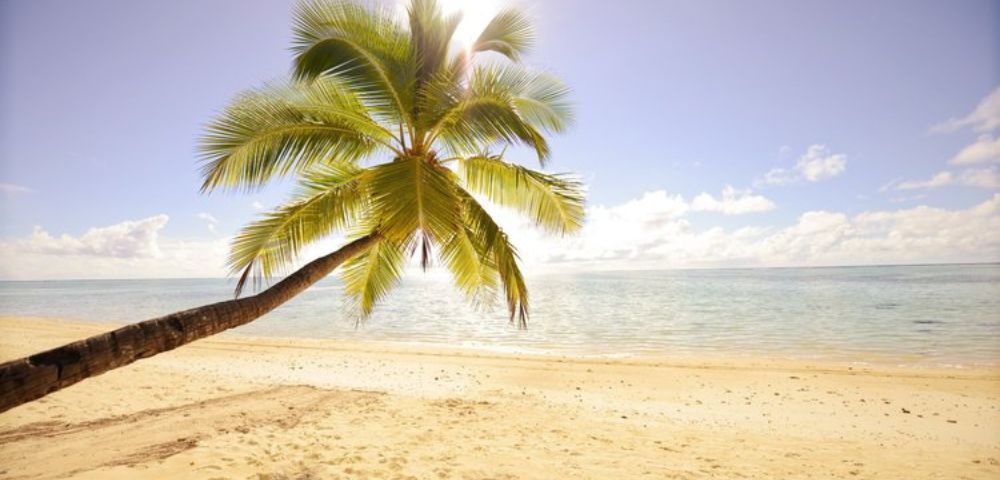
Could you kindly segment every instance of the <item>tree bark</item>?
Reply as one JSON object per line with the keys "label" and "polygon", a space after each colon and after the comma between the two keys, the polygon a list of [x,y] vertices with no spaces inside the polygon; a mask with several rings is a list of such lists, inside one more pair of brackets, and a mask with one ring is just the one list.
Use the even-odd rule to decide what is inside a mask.
{"label": "tree bark", "polygon": [[353,241],[335,252],[313,261],[271,287],[253,296],[207,305],[128,325],[112,331],[19,359],[0,364],[0,412],[6,411],[88,378],[131,363],[250,322],[273,310],[329,274],[345,261],[371,247],[379,238],[376,233]]}

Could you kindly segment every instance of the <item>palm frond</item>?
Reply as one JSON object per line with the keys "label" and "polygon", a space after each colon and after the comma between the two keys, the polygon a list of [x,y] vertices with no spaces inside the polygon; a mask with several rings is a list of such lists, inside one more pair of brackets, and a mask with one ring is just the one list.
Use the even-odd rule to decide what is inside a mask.
{"label": "palm frond", "polygon": [[495,157],[483,156],[476,156],[460,160],[461,173],[467,188],[483,195],[498,204],[516,209],[530,216],[538,226],[555,233],[571,233],[582,227],[584,216],[584,199],[581,182],[567,175],[549,174],[535,171],[522,166],[505,162]]}
{"label": "palm frond", "polygon": [[298,83],[269,85],[240,95],[220,116],[209,125],[201,141],[202,159],[203,191],[221,188],[256,189],[275,177],[301,172],[319,163],[352,163],[390,144],[391,134],[368,116],[368,112],[349,91],[330,80],[309,85]]}
{"label": "palm frond", "polygon": [[555,76],[542,72],[531,70],[516,64],[492,63],[476,67],[471,78],[469,88],[473,96],[510,99],[523,119],[536,128],[555,133],[563,132],[573,122],[573,113],[569,98],[569,88]]}
{"label": "palm frond", "polygon": [[557,78],[551,75],[543,73],[534,73],[521,92],[513,100],[514,105],[521,117],[530,125],[538,129],[553,133],[562,133],[574,122],[574,115],[569,98],[569,89]]}
{"label": "palm frond", "polygon": [[482,257],[489,259],[496,272],[504,291],[504,299],[508,309],[511,323],[516,323],[519,328],[526,328],[528,316],[528,291],[518,263],[518,254],[505,233],[482,206],[467,192],[460,189],[459,194],[463,204],[463,215],[465,223],[474,235],[469,238]]}
{"label": "palm frond", "polygon": [[472,73],[467,90],[456,100],[444,103],[448,108],[435,120],[432,134],[438,136],[455,152],[461,155],[473,154],[498,143],[511,144],[525,144],[535,149],[539,159],[543,166],[549,155],[549,147],[542,132],[560,132],[566,129],[573,119],[573,112],[568,100],[568,90],[557,78],[544,73],[534,72],[514,64],[491,64],[477,66]]}
{"label": "palm frond", "polygon": [[457,55],[447,66],[441,68],[439,72],[424,82],[419,90],[417,100],[417,110],[420,114],[415,117],[415,126],[418,132],[429,132],[434,128],[434,124],[442,118],[466,96],[464,84],[466,72],[469,66],[466,54]]}
{"label": "palm frond", "polygon": [[303,247],[337,230],[344,230],[353,225],[365,208],[367,200],[363,179],[367,171],[351,165],[339,165],[319,169],[306,176],[294,201],[267,214],[261,219],[245,227],[234,239],[227,262],[231,272],[242,273],[236,289],[237,297],[250,278],[256,283],[279,273],[295,261]]}
{"label": "palm frond", "polygon": [[376,304],[384,298],[392,287],[396,285],[401,277],[405,265],[404,246],[391,239],[382,237],[372,247],[362,254],[354,257],[347,261],[341,271],[341,278],[344,283],[345,294],[352,299],[359,321],[367,318],[373,310]]}
{"label": "palm frond", "polygon": [[463,18],[460,12],[450,15],[444,15],[440,6],[436,0],[412,0],[408,7],[409,22],[412,48],[418,66],[417,71],[417,90],[421,89],[421,85],[437,74],[443,66],[447,65],[450,44],[454,33]]}
{"label": "palm frond", "polygon": [[534,149],[541,165],[545,164],[550,155],[549,143],[539,131],[527,123],[519,116],[510,99],[482,96],[477,96],[462,101],[449,111],[435,129],[437,137],[446,144],[449,150],[458,155],[469,155],[500,145],[526,145]]}
{"label": "palm frond", "polygon": [[535,39],[535,33],[530,20],[523,12],[515,9],[505,9],[496,15],[485,28],[471,48],[475,52],[493,51],[505,56],[514,62],[519,61],[520,57],[529,50]]}
{"label": "palm frond", "polygon": [[370,185],[372,218],[377,219],[382,234],[401,244],[418,232],[439,243],[450,237],[460,223],[460,205],[457,195],[454,174],[443,167],[419,157],[404,157],[388,163],[372,167]]}
{"label": "palm frond", "polygon": [[451,272],[456,286],[465,293],[474,305],[484,307],[490,305],[495,297],[497,286],[497,275],[496,266],[490,253],[481,242],[477,244],[476,240],[476,232],[463,222],[459,229],[441,245],[440,255],[442,262]]}
{"label": "palm frond", "polygon": [[294,52],[294,75],[301,79],[312,79],[325,75],[338,77],[362,94],[369,106],[384,120],[397,123],[408,122],[413,103],[412,87],[415,81],[417,65],[412,55],[409,34],[398,24],[390,8],[370,8],[352,1],[307,0],[300,3],[295,13]]}

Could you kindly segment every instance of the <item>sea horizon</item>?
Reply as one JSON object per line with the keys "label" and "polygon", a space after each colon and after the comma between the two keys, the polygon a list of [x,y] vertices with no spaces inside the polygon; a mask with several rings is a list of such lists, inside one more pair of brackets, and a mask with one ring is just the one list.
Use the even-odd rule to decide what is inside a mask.
{"label": "sea horizon", "polygon": [[[639,268],[611,268],[585,269],[575,270],[571,273],[612,273],[645,272],[695,271],[760,270],[805,269],[835,269],[842,268],[895,267],[952,266],[1000,265],[1000,260],[976,262],[926,262],[871,264],[796,265],[721,266],[695,266]],[[25,282],[100,281],[150,280],[227,280],[235,282],[238,277],[232,275],[228,276],[178,276],[142,277],[84,277],[62,278],[22,279],[0,278],[0,282]],[[523,275],[527,278],[551,275],[563,275],[565,272],[557,272],[550,269],[539,271],[526,270]],[[273,285],[289,275],[275,275],[266,280],[267,285]],[[422,275],[428,272],[409,272],[410,275]],[[550,263],[549,266],[560,265],[557,263]]]}

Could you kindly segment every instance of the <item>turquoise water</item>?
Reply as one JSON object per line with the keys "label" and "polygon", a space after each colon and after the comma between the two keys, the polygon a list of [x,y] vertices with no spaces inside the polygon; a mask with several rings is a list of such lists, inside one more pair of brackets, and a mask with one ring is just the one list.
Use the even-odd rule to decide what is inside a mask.
{"label": "turquoise water", "polygon": [[[614,272],[545,275],[529,278],[533,309],[528,331],[519,331],[508,325],[502,308],[476,312],[445,280],[412,273],[368,322],[357,328],[347,312],[337,279],[327,279],[263,319],[233,331],[237,334],[425,343],[541,353],[625,356],[642,355],[677,357],[693,354],[726,357],[736,355],[842,360],[859,362],[949,365],[1000,364],[1000,264],[966,265]],[[137,321],[231,297],[233,281],[218,279],[165,279],[160,280],[0,282],[0,315],[28,315],[115,322]]]}

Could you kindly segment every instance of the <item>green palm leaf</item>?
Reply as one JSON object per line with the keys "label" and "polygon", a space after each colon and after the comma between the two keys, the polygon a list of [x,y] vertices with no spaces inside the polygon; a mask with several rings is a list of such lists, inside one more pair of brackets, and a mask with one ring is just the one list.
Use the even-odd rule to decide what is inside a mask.
{"label": "green palm leaf", "polygon": [[275,177],[302,172],[319,163],[351,163],[374,153],[381,147],[391,148],[392,134],[369,117],[367,111],[349,90],[331,80],[310,85],[299,83],[269,86],[243,94],[218,118],[209,125],[201,143],[202,157],[203,191],[221,188],[256,189]]}
{"label": "green palm leaf", "polygon": [[413,53],[418,65],[417,72],[418,91],[420,86],[438,73],[448,60],[449,48],[453,35],[463,17],[460,12],[448,16],[444,15],[436,0],[412,0],[408,8],[410,30]]}
{"label": "green palm leaf", "polygon": [[418,231],[432,240],[439,242],[450,237],[460,224],[460,205],[452,173],[439,165],[419,157],[405,157],[389,163],[372,167],[370,184],[372,210],[372,218],[377,220],[381,233],[399,243],[404,243]]}
{"label": "green palm leaf", "polygon": [[475,233],[470,238],[481,257],[487,259],[495,270],[503,289],[504,299],[508,309],[511,323],[516,323],[521,328],[525,328],[528,314],[528,291],[518,263],[519,258],[516,249],[510,242],[506,234],[481,205],[467,192],[461,190],[460,195],[463,202],[463,217],[470,231]]}
{"label": "green palm leaf", "polygon": [[541,227],[557,233],[571,233],[582,227],[584,216],[584,200],[581,183],[575,179],[566,175],[555,175],[535,171],[488,156],[478,156],[460,160],[460,164],[464,182],[469,189],[485,196],[498,204],[516,209],[528,215]]}
{"label": "green palm leaf", "polygon": [[295,260],[303,247],[337,230],[344,230],[353,224],[367,205],[367,196],[363,180],[367,171],[350,165],[343,165],[324,168],[311,173],[303,180],[298,199],[267,214],[263,218],[245,227],[234,239],[228,261],[231,272],[242,273],[235,293],[238,297],[248,279],[253,279],[255,285],[261,279],[270,277],[281,272]]}
{"label": "green palm leaf", "polygon": [[471,79],[469,88],[473,97],[501,98],[510,101],[523,119],[535,128],[555,133],[564,131],[573,121],[572,109],[569,102],[569,89],[557,78],[547,73],[530,70],[520,65],[505,63],[492,63],[477,66]]}
{"label": "green palm leaf", "polygon": [[449,111],[436,130],[440,138],[454,154],[465,155],[485,150],[492,146],[503,144],[521,144],[529,146],[535,150],[540,163],[544,165],[550,154],[548,142],[539,131],[527,123],[519,115],[510,99],[480,96],[464,100]]}
{"label": "green palm leaf", "polygon": [[477,244],[475,231],[463,222],[462,226],[448,239],[441,246],[440,256],[443,263],[452,273],[455,284],[478,306],[486,307],[492,302],[495,296],[498,282],[496,266],[490,253],[481,242]]}
{"label": "green palm leaf", "polygon": [[434,138],[439,137],[457,154],[466,155],[481,151],[497,143],[510,144],[523,144],[534,148],[542,165],[551,153],[542,131],[560,132],[565,130],[574,118],[568,100],[568,89],[554,76],[528,70],[516,65],[491,64],[477,67],[473,70],[467,89],[462,93],[449,92],[436,96],[446,108],[440,109],[431,131]]}
{"label": "green palm leaf", "polygon": [[294,75],[301,79],[312,79],[325,75],[337,76],[364,96],[367,103],[385,119],[396,122],[408,121],[413,104],[412,86],[415,81],[417,64],[412,56],[409,35],[396,21],[393,12],[387,8],[367,8],[352,1],[301,1],[295,15],[296,25],[294,36]]}
{"label": "green palm leaf", "polygon": [[345,264],[341,273],[345,294],[352,299],[359,319],[364,319],[369,316],[377,303],[385,297],[391,288],[397,284],[402,275],[405,260],[404,249],[402,245],[391,239],[383,237],[366,252],[351,259]]}
{"label": "green palm leaf", "polygon": [[499,53],[514,61],[518,61],[522,55],[529,50],[535,38],[535,34],[529,18],[523,12],[513,9],[506,9],[497,14],[484,29],[472,47],[472,51],[478,52],[491,51]]}

